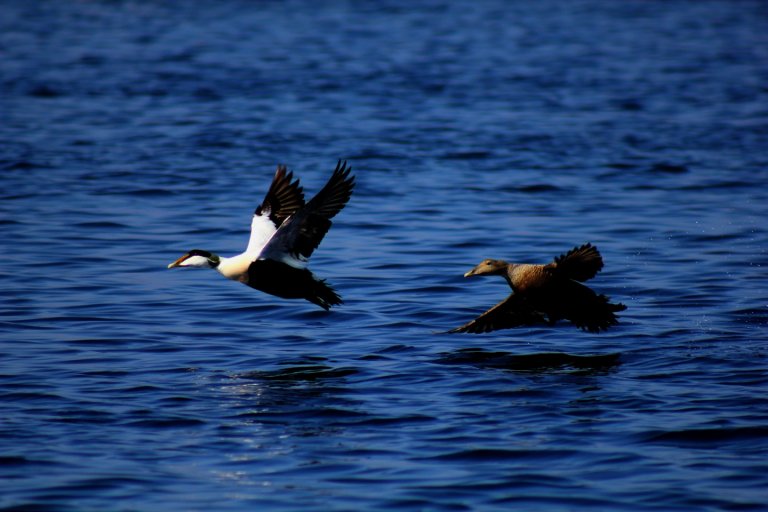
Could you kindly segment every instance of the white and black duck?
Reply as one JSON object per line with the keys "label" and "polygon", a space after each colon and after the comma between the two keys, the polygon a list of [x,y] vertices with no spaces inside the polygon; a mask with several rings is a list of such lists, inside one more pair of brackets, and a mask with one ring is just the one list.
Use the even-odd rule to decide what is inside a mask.
{"label": "white and black duck", "polygon": [[288,172],[285,166],[278,166],[271,185],[262,203],[256,208],[252,219],[250,239],[246,251],[236,256],[224,257],[208,251],[197,249],[191,250],[172,263],[167,267],[213,268],[228,279],[239,281],[253,288],[278,297],[290,299],[305,299],[327,310],[332,306],[342,304],[342,299],[325,280],[319,278],[308,269],[308,260],[332,225],[331,219],[342,210],[350,198],[354,184],[354,176],[350,175],[351,168],[344,162],[339,161],[332,175],[324,187],[312,199],[305,203],[303,191],[298,179],[294,180],[292,172]]}

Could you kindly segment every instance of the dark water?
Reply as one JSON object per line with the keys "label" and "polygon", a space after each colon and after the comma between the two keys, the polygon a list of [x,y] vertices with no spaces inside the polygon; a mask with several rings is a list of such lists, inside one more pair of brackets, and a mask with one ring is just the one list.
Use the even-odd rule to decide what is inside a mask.
{"label": "dark water", "polygon": [[[745,1],[418,2],[124,2],[62,0],[0,3],[0,227],[3,243],[0,372],[0,509],[25,511],[442,510],[765,510],[768,499],[768,23],[766,3]],[[313,258],[313,269],[339,289],[347,304],[327,314],[312,305],[266,296],[208,271],[166,271],[167,264],[194,246],[233,256],[245,247],[252,208],[261,200],[278,161],[290,164],[310,192],[318,190],[340,157],[349,159],[359,179],[354,196]],[[599,246],[607,265],[593,287],[630,306],[618,327],[598,336],[564,326],[510,330],[481,336],[436,334],[465,322],[507,295],[506,284],[492,279],[464,280],[461,274],[486,256],[541,263],[587,240]]]}

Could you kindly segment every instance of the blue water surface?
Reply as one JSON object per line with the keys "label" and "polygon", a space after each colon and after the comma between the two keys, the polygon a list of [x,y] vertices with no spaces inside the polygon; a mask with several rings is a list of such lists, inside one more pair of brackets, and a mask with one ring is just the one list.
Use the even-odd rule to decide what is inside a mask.
{"label": "blue water surface", "polygon": [[[2,236],[0,354],[0,511],[525,510],[767,510],[768,492],[768,9],[764,1],[412,1],[0,1],[0,232]],[[346,303],[327,313],[311,304],[268,296],[207,271],[169,271],[166,265],[193,247],[233,256],[246,246],[251,213],[266,191],[277,163],[287,163],[311,194],[320,189],[340,157],[349,160],[357,177],[356,192],[313,257],[311,268],[339,291]],[[566,324],[508,330],[481,335],[441,334],[483,312],[510,293],[502,279],[465,280],[461,275],[485,257],[542,263],[586,241],[598,245],[607,266],[590,285],[629,307],[616,328],[595,336]]]}

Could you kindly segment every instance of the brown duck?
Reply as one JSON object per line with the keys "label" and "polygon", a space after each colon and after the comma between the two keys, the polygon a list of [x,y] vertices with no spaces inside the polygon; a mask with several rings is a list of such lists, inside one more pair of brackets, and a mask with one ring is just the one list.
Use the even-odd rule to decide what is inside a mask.
{"label": "brown duck", "polygon": [[468,277],[482,275],[499,275],[504,277],[514,292],[510,296],[472,321],[448,332],[481,333],[527,325],[547,324],[551,325],[561,319],[567,319],[580,329],[596,333],[618,323],[615,313],[626,309],[626,305],[610,303],[606,295],[599,295],[581,283],[593,278],[603,267],[602,257],[595,246],[587,243],[556,258],[550,264],[516,264],[500,260],[486,259],[463,276]]}

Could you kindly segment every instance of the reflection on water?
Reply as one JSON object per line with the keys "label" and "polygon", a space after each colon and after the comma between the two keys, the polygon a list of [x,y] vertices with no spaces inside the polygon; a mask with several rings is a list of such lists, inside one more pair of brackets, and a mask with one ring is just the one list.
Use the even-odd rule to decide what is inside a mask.
{"label": "reflection on water", "polygon": [[608,371],[619,365],[620,354],[590,355],[574,355],[558,352],[523,354],[514,354],[506,352],[488,351],[481,348],[468,348],[445,354],[439,361],[443,364],[458,364],[471,365],[481,368],[492,368],[522,372],[536,372],[567,371],[587,374]]}

